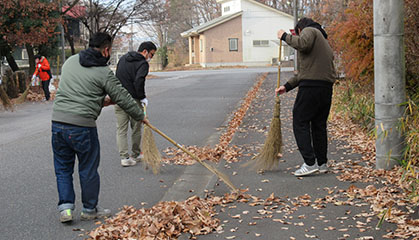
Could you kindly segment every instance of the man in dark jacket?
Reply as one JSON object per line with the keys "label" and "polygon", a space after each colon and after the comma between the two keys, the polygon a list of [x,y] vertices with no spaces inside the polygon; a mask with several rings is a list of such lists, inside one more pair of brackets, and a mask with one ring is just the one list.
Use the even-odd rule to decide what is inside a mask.
{"label": "man in dark jacket", "polygon": [[298,148],[304,160],[304,164],[293,174],[296,176],[304,176],[309,175],[318,171],[324,173],[328,171],[327,164],[327,120],[331,106],[332,92],[332,87],[335,80],[335,73],[333,52],[327,40],[327,34],[319,24],[308,18],[301,18],[294,29],[298,36],[289,35],[283,30],[278,31],[278,38],[284,41],[289,45],[298,51],[298,75],[290,79],[285,85],[280,87],[275,90],[277,94],[282,94],[289,91],[298,86],[299,88],[293,110],[293,129]]}
{"label": "man in dark jacket", "polygon": [[100,181],[97,170],[100,162],[100,149],[96,125],[96,120],[104,106],[109,104],[104,96],[109,95],[111,100],[122,108],[133,118],[137,121],[141,121],[145,118],[142,110],[121,84],[107,65],[111,54],[112,38],[107,33],[95,33],[90,40],[88,49],[72,56],[64,63],[55,101],[53,106],[52,121],[52,145],[56,178],[59,198],[58,207],[61,222],[70,222],[73,218],[72,211],[74,210],[75,196],[73,185],[73,174],[76,155],[78,159],[82,206],[81,220],[87,220],[110,215],[110,210],[98,207],[98,200]]}
{"label": "man in dark jacket", "polygon": [[[153,43],[148,41],[141,44],[137,52],[129,52],[120,58],[117,66],[116,75],[122,84],[123,87],[127,89],[129,93],[135,100],[141,109],[148,104],[148,101],[145,94],[145,83],[149,70],[149,62],[153,57],[157,48]],[[126,111],[116,104],[115,108],[115,112],[117,120],[117,142],[122,166],[127,167],[136,165],[143,157],[140,147],[141,139],[141,132],[142,122],[132,118]],[[132,153],[131,157],[128,151],[128,141],[127,139],[128,125],[130,125],[132,132],[131,137],[132,147],[131,146]]]}

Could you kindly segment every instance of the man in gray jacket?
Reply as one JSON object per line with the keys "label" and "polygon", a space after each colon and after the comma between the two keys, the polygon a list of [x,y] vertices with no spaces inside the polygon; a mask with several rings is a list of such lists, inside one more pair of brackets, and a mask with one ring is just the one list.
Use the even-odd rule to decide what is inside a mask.
{"label": "man in gray jacket", "polygon": [[110,215],[110,210],[98,207],[98,199],[100,183],[99,175],[97,171],[100,159],[100,149],[96,125],[96,120],[104,106],[109,105],[110,101],[104,97],[109,94],[111,101],[116,103],[135,119],[139,121],[145,121],[143,112],[135,101],[121,84],[107,65],[111,53],[112,39],[107,33],[96,33],[90,39],[88,49],[71,57],[64,63],[58,90],[53,106],[52,121],[52,145],[56,178],[59,198],[58,207],[61,222],[70,222],[73,218],[72,211],[74,210],[75,196],[73,185],[73,174],[76,155],[79,162],[79,174],[83,207],[81,214],[81,220],[88,220]]}
{"label": "man in gray jacket", "polygon": [[332,92],[332,87],[335,80],[335,73],[333,52],[327,40],[327,35],[320,25],[309,18],[301,18],[294,29],[298,36],[289,35],[283,30],[278,31],[278,38],[284,41],[290,46],[298,50],[298,75],[292,78],[283,86],[276,89],[276,94],[282,94],[289,91],[298,86],[299,90],[294,104],[293,113],[293,129],[298,148],[304,160],[304,164],[293,174],[296,176],[304,176],[312,174],[318,171],[324,173],[328,171],[327,164],[327,120],[331,106]]}

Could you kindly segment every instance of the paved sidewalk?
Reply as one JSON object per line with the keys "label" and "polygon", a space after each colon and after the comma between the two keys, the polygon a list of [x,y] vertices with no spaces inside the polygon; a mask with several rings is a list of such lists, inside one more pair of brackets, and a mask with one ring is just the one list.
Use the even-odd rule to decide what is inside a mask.
{"label": "paved sidewalk", "polygon": [[[235,185],[241,189],[248,189],[248,193],[259,198],[266,199],[273,193],[275,197],[279,197],[280,201],[272,204],[251,206],[247,203],[235,203],[217,207],[220,213],[218,217],[223,225],[223,232],[196,237],[200,239],[331,239],[381,239],[384,234],[395,229],[394,225],[384,223],[380,230],[374,230],[378,220],[377,216],[370,214],[370,205],[359,199],[354,199],[350,205],[341,204],[348,199],[337,197],[342,195],[340,189],[346,190],[352,185],[362,188],[369,184],[359,183],[341,182],[336,178],[340,171],[337,167],[333,168],[338,162],[361,159],[361,155],[353,154],[351,150],[345,148],[345,142],[329,139],[329,162],[332,166],[332,172],[300,178],[295,177],[293,173],[303,162],[294,140],[292,129],[292,109],[297,89],[281,96],[281,115],[284,152],[278,169],[261,173],[241,166],[256,154],[264,142],[272,117],[272,111],[274,104],[274,90],[276,83],[276,73],[269,74],[261,87],[258,96],[253,102],[246,115],[240,128],[236,133],[231,145],[236,145],[243,148],[243,155],[238,163],[230,163],[220,165],[220,169],[227,174]],[[220,196],[230,191],[223,182],[217,182],[214,188],[215,195]],[[292,73],[282,73],[282,80],[288,79]]]}

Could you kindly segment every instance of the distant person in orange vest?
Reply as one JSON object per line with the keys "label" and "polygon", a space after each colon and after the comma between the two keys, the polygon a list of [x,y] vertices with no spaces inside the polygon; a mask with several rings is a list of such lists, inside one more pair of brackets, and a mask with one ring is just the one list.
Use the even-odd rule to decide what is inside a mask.
{"label": "distant person in orange vest", "polygon": [[38,75],[41,81],[41,85],[45,95],[45,99],[42,101],[48,101],[50,98],[49,85],[52,77],[50,69],[50,65],[47,59],[43,56],[39,55],[35,55],[35,60],[36,68],[32,78],[34,78]]}

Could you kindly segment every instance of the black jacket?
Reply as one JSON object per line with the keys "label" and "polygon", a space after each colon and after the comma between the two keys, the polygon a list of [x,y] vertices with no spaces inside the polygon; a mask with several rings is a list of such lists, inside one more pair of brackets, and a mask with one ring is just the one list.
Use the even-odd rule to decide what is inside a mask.
{"label": "black jacket", "polygon": [[140,100],[146,98],[145,91],[145,81],[149,71],[149,65],[144,56],[137,52],[129,52],[122,56],[119,61],[117,65],[116,76],[132,96],[134,99],[138,99]]}

